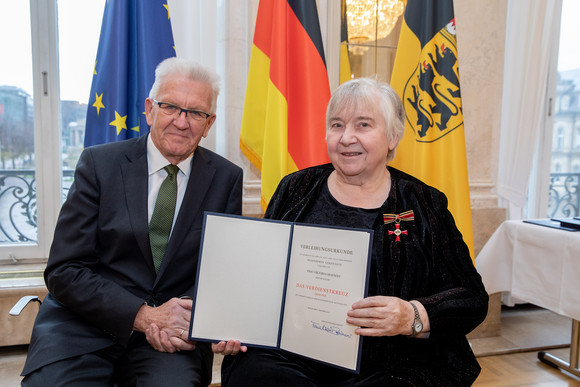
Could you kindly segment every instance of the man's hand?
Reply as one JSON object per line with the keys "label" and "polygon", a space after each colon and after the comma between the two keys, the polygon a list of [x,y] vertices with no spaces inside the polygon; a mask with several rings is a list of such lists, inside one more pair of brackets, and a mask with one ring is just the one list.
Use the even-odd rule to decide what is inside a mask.
{"label": "man's hand", "polygon": [[134,330],[145,333],[147,340],[153,348],[161,352],[168,352],[173,353],[177,351],[186,350],[190,351],[195,349],[195,342],[188,340],[188,333],[189,329],[192,305],[192,299],[187,299],[173,298],[159,307],[152,307],[144,305],[140,308],[135,318],[134,325]]}

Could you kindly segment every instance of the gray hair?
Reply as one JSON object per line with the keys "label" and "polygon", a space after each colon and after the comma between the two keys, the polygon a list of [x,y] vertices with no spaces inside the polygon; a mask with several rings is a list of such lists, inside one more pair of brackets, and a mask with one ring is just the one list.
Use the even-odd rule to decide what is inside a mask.
{"label": "gray hair", "polygon": [[[397,93],[389,84],[370,78],[355,78],[342,84],[336,89],[329,102],[327,107],[326,118],[327,131],[330,126],[330,120],[338,114],[343,108],[354,108],[362,106],[370,108],[374,107],[383,117],[385,121],[388,139],[397,139],[397,146],[403,136],[405,124],[405,114],[403,105]],[[387,163],[395,157],[396,147],[387,154]]]}
{"label": "gray hair", "polygon": [[220,90],[220,80],[218,75],[213,70],[209,69],[194,61],[182,58],[170,57],[158,64],[155,71],[155,80],[149,93],[149,98],[155,99],[164,79],[167,75],[174,74],[184,75],[191,80],[209,84],[212,90],[212,96],[211,109],[210,113],[214,114],[217,108],[217,100]]}

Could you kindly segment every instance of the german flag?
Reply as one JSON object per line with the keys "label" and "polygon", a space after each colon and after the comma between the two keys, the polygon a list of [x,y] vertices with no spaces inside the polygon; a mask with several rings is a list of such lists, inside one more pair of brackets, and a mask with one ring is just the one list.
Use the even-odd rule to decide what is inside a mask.
{"label": "german flag", "polygon": [[261,206],[265,209],[281,178],[289,173],[311,166],[328,162],[325,140],[325,118],[326,106],[330,98],[330,92],[316,5],[315,0],[262,0],[259,4],[251,57],[240,136],[240,147],[245,156],[261,171]]}
{"label": "german flag", "polygon": [[453,0],[408,0],[401,31],[391,80],[391,84],[403,101],[407,117],[404,136],[398,147],[396,157],[390,164],[415,176],[445,193],[449,201],[449,208],[470,250],[473,260],[473,235],[464,129],[459,80],[458,60],[453,5]]}

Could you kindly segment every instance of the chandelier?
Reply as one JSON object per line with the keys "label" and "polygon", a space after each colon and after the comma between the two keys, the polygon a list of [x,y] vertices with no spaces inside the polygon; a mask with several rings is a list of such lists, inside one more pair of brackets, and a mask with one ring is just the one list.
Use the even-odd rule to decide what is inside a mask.
{"label": "chandelier", "polygon": [[346,13],[349,47],[349,51],[356,55],[362,55],[369,47],[362,46],[373,41],[385,38],[392,30],[401,14],[404,12],[405,4],[403,0],[346,0]]}

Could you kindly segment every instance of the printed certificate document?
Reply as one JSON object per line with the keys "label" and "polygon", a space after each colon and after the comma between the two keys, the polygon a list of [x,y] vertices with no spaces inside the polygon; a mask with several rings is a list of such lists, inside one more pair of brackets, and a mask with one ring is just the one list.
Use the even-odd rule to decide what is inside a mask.
{"label": "printed certificate document", "polygon": [[361,345],[360,337],[353,332],[356,327],[346,323],[347,313],[353,303],[365,297],[373,231],[303,224],[210,213],[206,213],[199,261],[198,274],[190,328],[190,339],[212,341],[236,339],[249,346],[281,349],[358,373]]}

